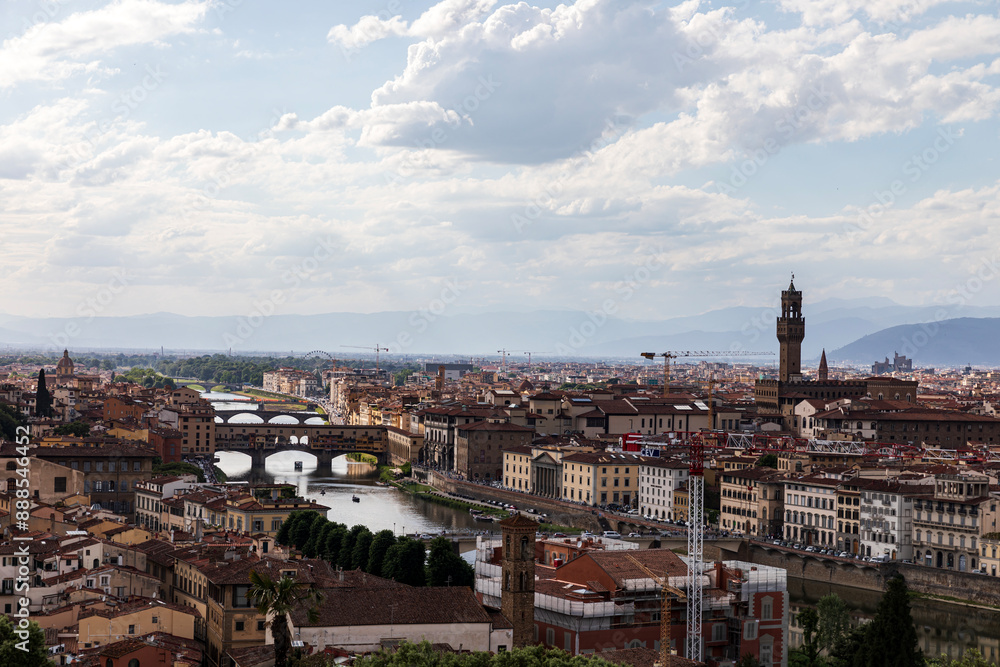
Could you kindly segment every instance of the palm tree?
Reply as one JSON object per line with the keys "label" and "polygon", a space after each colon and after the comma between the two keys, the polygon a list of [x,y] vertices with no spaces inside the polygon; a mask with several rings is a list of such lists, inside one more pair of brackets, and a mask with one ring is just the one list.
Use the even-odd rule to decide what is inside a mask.
{"label": "palm tree", "polygon": [[318,606],[322,601],[323,597],[320,591],[312,588],[309,584],[297,582],[294,578],[286,575],[274,580],[269,574],[250,570],[249,580],[252,585],[248,595],[259,613],[268,617],[273,636],[275,651],[275,667],[285,667],[289,648],[289,632],[287,624],[287,614],[302,601],[309,601],[308,617],[310,622],[316,622],[318,618]]}

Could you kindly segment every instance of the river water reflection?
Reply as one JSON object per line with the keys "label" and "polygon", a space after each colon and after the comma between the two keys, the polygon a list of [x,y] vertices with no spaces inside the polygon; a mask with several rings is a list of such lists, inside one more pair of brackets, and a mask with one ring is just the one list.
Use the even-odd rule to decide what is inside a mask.
{"label": "river water reflection", "polygon": [[[335,459],[331,471],[318,471],[315,458],[309,455],[285,452],[268,457],[265,471],[251,471],[250,457],[237,453],[219,453],[219,467],[233,480],[291,483],[297,486],[299,495],[330,507],[327,518],[350,526],[360,523],[372,530],[393,529],[398,533],[434,533],[442,531],[480,531],[484,524],[475,522],[468,513],[424,501],[390,487],[377,486],[373,476],[359,478],[348,475],[346,460],[342,457]],[[968,648],[978,648],[992,662],[997,663],[1000,655],[1000,612],[962,607],[930,600],[916,599],[912,601],[912,611],[921,647],[927,656],[947,655],[956,659]],[[813,606],[825,595],[834,592],[846,602],[851,610],[853,626],[874,616],[881,595],[874,592],[796,579],[788,579],[792,617],[805,606]],[[801,645],[803,636],[794,619],[790,625],[792,647]],[[296,460],[303,461],[303,471],[295,471]],[[351,501],[354,494],[360,498],[358,504]],[[984,578],[984,583],[995,584],[994,580]]]}
{"label": "river water reflection", "polygon": [[[221,452],[217,455],[218,465],[232,481],[250,481],[288,483],[296,485],[299,495],[329,507],[328,519],[349,525],[364,524],[374,532],[384,529],[394,529],[397,533],[478,532],[485,524],[475,522],[470,514],[418,499],[394,488],[377,485],[374,475],[356,477],[348,474],[346,458],[342,457],[335,458],[329,472],[317,470],[315,457],[307,454],[284,452],[268,457],[264,471],[251,469],[249,456],[238,453]],[[303,461],[302,471],[295,471],[295,461]],[[351,496],[357,496],[361,502],[354,503]]]}

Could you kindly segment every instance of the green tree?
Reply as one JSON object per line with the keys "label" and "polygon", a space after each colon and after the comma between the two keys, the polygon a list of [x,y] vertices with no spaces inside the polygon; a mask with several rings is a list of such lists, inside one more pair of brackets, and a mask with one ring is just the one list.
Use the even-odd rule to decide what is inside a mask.
{"label": "green tree", "polygon": [[373,534],[366,528],[357,535],[355,542],[352,555],[352,569],[359,569],[366,570],[370,556],[370,548],[373,541]]}
{"label": "green tree", "polygon": [[[54,663],[48,659],[46,650],[44,633],[35,621],[29,621],[27,629],[27,638],[16,634],[18,621],[5,616],[0,616],[0,659],[3,665],[10,667],[54,667]],[[27,651],[21,649],[26,647]],[[19,631],[24,632],[24,628]]]}
{"label": "green tree", "polygon": [[314,558],[322,555],[322,551],[325,546],[320,540],[324,530],[331,523],[321,514],[317,513],[318,518],[311,522],[309,529],[309,536],[305,543],[301,548],[303,555],[307,558]]}
{"label": "green tree", "polygon": [[342,524],[338,524],[328,537],[324,551],[324,559],[337,566],[342,545],[348,534],[346,527]]}
{"label": "green tree", "polygon": [[387,550],[397,541],[392,531],[387,529],[375,534],[369,550],[369,559],[365,571],[378,576],[382,575],[383,564]]}
{"label": "green tree", "polygon": [[26,424],[25,418],[14,406],[6,404],[0,404],[0,435],[6,440],[16,443],[19,435],[17,428]]}
{"label": "green tree", "polygon": [[322,600],[320,592],[286,575],[276,580],[267,574],[252,570],[249,574],[250,588],[248,596],[259,613],[268,617],[274,640],[275,660],[275,667],[286,667],[289,644],[289,632],[287,624],[287,614],[300,603],[305,601],[310,605],[308,611],[310,621],[315,622],[318,618],[318,606]]}
{"label": "green tree", "polygon": [[291,532],[298,523],[304,516],[306,512],[298,511],[292,511],[281,525],[275,539],[277,543],[286,546],[290,544]]}
{"label": "green tree", "polygon": [[297,522],[293,528],[290,535],[292,543],[296,549],[302,549],[312,535],[312,528],[315,523],[319,527],[321,519],[325,518],[317,512],[311,511],[306,512],[307,517]]}
{"label": "green tree", "polygon": [[863,657],[863,648],[868,628],[867,624],[853,629],[847,633],[835,644],[830,653],[829,663],[834,667],[852,667],[862,663],[857,661]]}
{"label": "green tree", "polygon": [[36,392],[36,414],[40,417],[52,417],[52,396],[47,388],[44,369],[39,369],[38,382]]}
{"label": "green tree", "polygon": [[745,653],[736,664],[736,667],[761,667],[761,664],[757,658],[753,654],[749,653]]}
{"label": "green tree", "polygon": [[403,642],[395,650],[384,650],[359,658],[354,663],[356,667],[611,667],[612,663],[607,662],[597,655],[587,656],[572,656],[568,653],[558,649],[551,649],[538,645],[519,648],[493,654],[482,652],[459,654],[435,650],[428,641],[424,641],[418,644]]}
{"label": "green tree", "polygon": [[755,464],[756,467],[765,467],[777,469],[778,465],[778,461],[777,454],[772,453],[762,455],[758,458]]}
{"label": "green tree", "polygon": [[818,648],[822,651],[830,651],[844,636],[848,632],[850,618],[848,608],[842,599],[834,593],[822,597],[817,605],[818,622],[817,639]]}
{"label": "green tree", "polygon": [[855,664],[865,667],[910,667],[924,664],[923,652],[919,649],[916,630],[911,614],[907,587],[902,576],[896,575],[888,582],[886,591],[880,601],[874,618],[867,626],[860,656],[855,656]]}
{"label": "green tree", "polygon": [[989,662],[976,648],[968,648],[960,659],[952,660],[948,660],[947,656],[942,655],[941,658],[929,660],[927,664],[930,667],[995,667],[994,663]]}
{"label": "green tree", "polygon": [[69,436],[83,438],[90,436],[90,425],[85,422],[76,419],[75,421],[61,425],[52,430],[55,435]]}
{"label": "green tree", "polygon": [[[816,636],[818,630],[819,618],[816,610],[808,607],[799,612],[796,618],[803,631],[803,645],[789,653],[789,663],[801,667],[816,667],[821,664],[819,656],[819,649]],[[793,662],[792,654],[797,652]]]}
{"label": "green tree", "polygon": [[390,547],[385,556],[382,576],[412,586],[424,586],[426,581],[425,564],[425,550],[422,542],[409,538],[401,538],[397,543]]}
{"label": "green tree", "polygon": [[443,586],[447,585],[460,586],[473,586],[475,574],[471,565],[453,550],[452,542],[441,535],[431,541],[429,554],[427,560],[427,586]]}

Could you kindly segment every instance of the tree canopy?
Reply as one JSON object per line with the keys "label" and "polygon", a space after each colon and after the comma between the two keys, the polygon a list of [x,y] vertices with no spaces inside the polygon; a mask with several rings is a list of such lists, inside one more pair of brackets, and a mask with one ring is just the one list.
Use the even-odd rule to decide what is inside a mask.
{"label": "tree canopy", "polygon": [[[21,643],[26,641],[15,633],[17,621],[3,614],[0,618],[0,663],[8,667],[54,667],[54,663],[48,659],[45,644],[44,633],[35,621],[30,621],[27,629],[28,635],[26,646]],[[25,651],[19,648],[20,643],[29,650]]]}
{"label": "tree canopy", "polygon": [[607,667],[612,664],[596,656],[573,656],[559,649],[548,649],[538,645],[504,651],[493,654],[482,652],[476,652],[460,654],[436,651],[429,642],[425,641],[418,644],[404,642],[395,650],[385,650],[360,658],[354,663],[356,667],[567,667]]}

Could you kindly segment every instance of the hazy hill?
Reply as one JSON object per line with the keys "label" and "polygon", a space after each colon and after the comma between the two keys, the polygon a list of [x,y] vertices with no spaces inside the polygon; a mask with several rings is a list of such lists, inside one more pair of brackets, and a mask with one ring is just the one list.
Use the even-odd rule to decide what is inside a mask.
{"label": "hazy hill", "polygon": [[831,363],[840,362],[870,363],[888,357],[892,359],[894,352],[910,357],[916,366],[926,367],[941,366],[958,366],[966,364],[1000,366],[1000,318],[957,318],[937,322],[903,325],[888,328],[863,337],[845,346],[828,353],[828,359]]}

